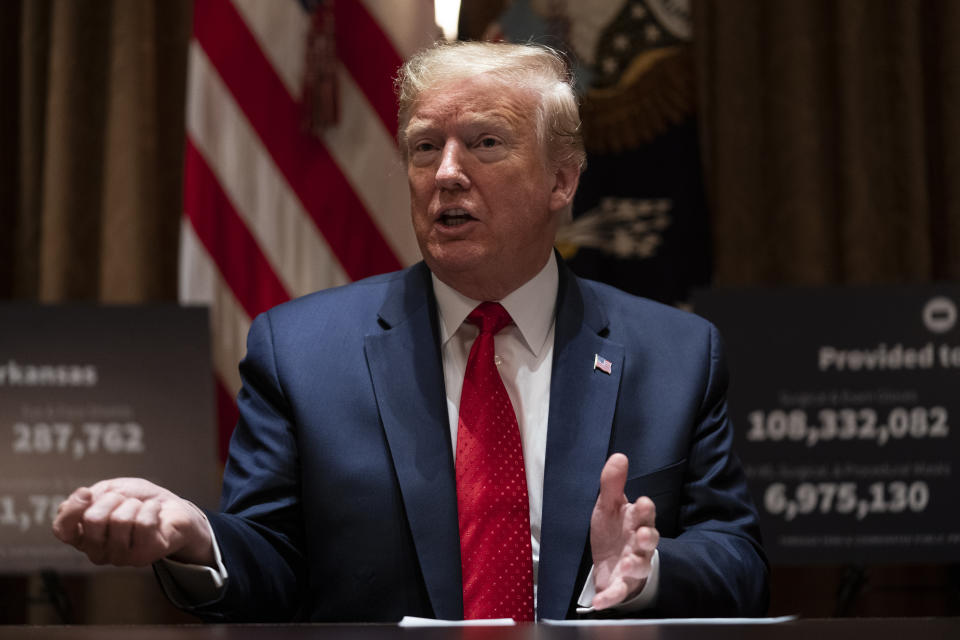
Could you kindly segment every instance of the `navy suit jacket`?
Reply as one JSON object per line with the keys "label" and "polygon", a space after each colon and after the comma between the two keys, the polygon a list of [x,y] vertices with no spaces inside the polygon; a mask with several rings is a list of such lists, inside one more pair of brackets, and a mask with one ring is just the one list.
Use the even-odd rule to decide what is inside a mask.
{"label": "navy suit jacket", "polygon": [[[218,620],[394,621],[405,615],[458,619],[463,615],[455,480],[435,305],[429,270],[421,263],[409,269],[296,299],[255,318],[248,336],[248,354],[241,365],[240,415],[225,472],[221,512],[208,514],[230,576],[222,597],[193,611]],[[537,615],[542,619],[572,616],[590,564],[589,525],[603,465],[611,452],[624,452],[631,462],[626,497],[650,496],[656,504],[661,573],[658,603],[643,615],[668,616],[764,615],[767,601],[767,565],[741,467],[731,452],[732,435],[725,404],[726,376],[717,330],[701,318],[573,276],[561,261],[545,467]],[[596,353],[613,363],[610,375],[593,367]]]}

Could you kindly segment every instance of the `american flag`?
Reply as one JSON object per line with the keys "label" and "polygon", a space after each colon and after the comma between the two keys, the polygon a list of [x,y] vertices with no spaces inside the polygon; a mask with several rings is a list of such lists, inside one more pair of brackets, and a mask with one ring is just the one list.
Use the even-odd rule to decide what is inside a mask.
{"label": "american flag", "polygon": [[595,354],[594,370],[598,369],[608,374],[612,374],[612,363],[608,360],[598,354]]}
{"label": "american flag", "polygon": [[412,264],[420,258],[410,226],[406,175],[396,144],[396,103],[391,81],[403,59],[438,38],[431,0],[334,0],[331,6],[335,32],[339,123],[317,136],[304,130],[302,101],[311,18],[307,5],[294,0],[196,0],[189,60],[186,125],[184,212],[181,237],[180,296],[182,303],[210,305],[222,460],[237,417],[235,398],[241,384],[236,366],[245,352],[245,337],[253,316],[293,297]]}

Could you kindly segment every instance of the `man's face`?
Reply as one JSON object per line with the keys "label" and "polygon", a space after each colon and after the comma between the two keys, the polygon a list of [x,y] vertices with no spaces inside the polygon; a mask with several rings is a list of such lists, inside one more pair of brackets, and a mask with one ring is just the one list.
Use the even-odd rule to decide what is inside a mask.
{"label": "man's face", "polygon": [[559,210],[571,202],[580,171],[574,168],[552,169],[536,136],[535,113],[538,98],[532,91],[511,87],[485,76],[450,82],[424,92],[414,105],[406,128],[408,167],[413,225],[423,257],[438,278],[470,297],[478,299],[500,299],[535,275],[547,261],[553,243]]}

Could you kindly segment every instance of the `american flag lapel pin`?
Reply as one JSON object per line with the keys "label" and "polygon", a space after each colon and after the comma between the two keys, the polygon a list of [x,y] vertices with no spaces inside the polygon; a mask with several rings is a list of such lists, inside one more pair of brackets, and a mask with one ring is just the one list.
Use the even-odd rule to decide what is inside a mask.
{"label": "american flag lapel pin", "polygon": [[612,363],[608,360],[598,354],[595,354],[594,366],[594,370],[598,369],[609,375],[612,373]]}

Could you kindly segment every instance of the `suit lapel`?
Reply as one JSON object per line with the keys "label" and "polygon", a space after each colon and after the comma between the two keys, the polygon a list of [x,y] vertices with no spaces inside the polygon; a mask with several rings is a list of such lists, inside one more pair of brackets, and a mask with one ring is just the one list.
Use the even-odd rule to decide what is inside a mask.
{"label": "suit lapel", "polygon": [[[554,355],[552,371],[544,483],[540,563],[538,577],[538,618],[564,619],[575,594],[578,570],[588,541],[590,516],[598,494],[600,474],[608,454],[611,431],[624,359],[624,346],[606,339],[607,321],[602,307],[591,290],[581,286],[566,266],[559,259],[560,271]],[[596,354],[613,363],[610,375],[593,367]]]}
{"label": "suit lapel", "polygon": [[463,616],[456,491],[441,357],[438,344],[435,306],[429,272],[422,263],[407,271],[402,280],[393,284],[378,317],[385,331],[365,337],[365,351],[380,414],[393,461],[420,565],[435,615],[439,618],[457,619]]}

